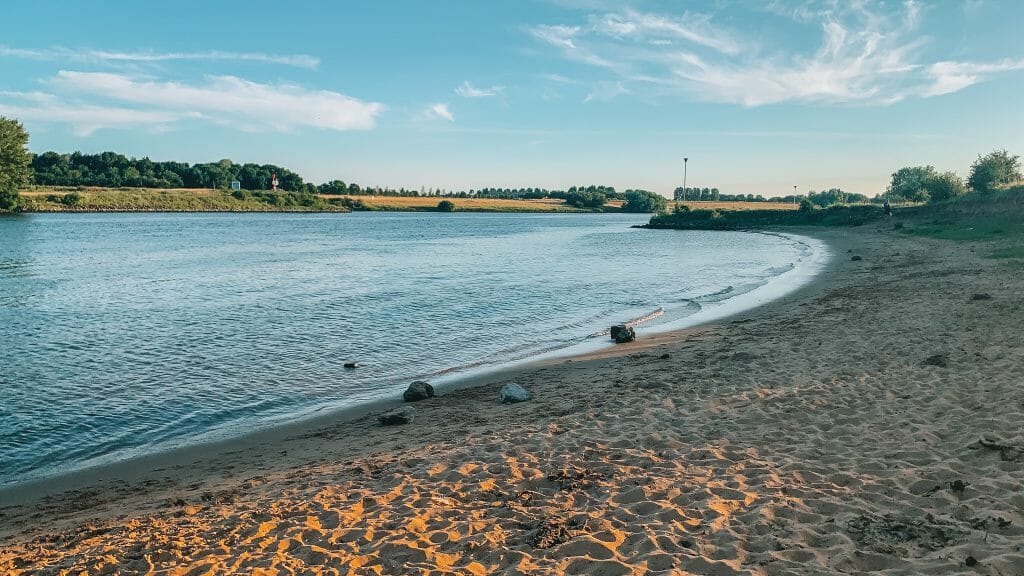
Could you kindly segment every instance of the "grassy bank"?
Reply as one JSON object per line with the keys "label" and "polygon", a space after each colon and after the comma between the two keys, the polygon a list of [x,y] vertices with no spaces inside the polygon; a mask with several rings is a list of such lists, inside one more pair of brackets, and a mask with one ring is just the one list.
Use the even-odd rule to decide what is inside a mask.
{"label": "grassy bank", "polygon": [[[287,192],[259,191],[231,191],[208,189],[167,189],[72,187],[38,187],[21,192],[23,212],[103,212],[107,211],[226,212],[328,211],[336,212],[359,211],[437,211],[441,197],[408,197],[319,195]],[[464,198],[445,198],[454,204],[456,211],[485,212],[592,212],[569,206],[561,199],[520,200]],[[607,205],[608,211],[618,211],[620,202]]]}
{"label": "grassy bank", "polygon": [[826,209],[808,211],[776,208],[771,209],[759,208],[754,209],[704,208],[680,210],[654,216],[646,227],[670,229],[717,230],[739,230],[777,226],[797,226],[820,225],[829,226],[860,225],[885,216],[882,207],[875,205],[834,206]]}
{"label": "grassy bank", "polygon": [[227,212],[323,211],[346,212],[350,209],[342,203],[307,194],[268,191],[231,193],[223,190],[197,189],[95,188],[91,187],[39,187],[21,193],[23,212],[102,212],[106,211]]}
{"label": "grassy bank", "polygon": [[903,232],[909,235],[921,236],[975,244],[977,253],[986,258],[1000,260],[1008,267],[1024,271],[1024,185],[1017,185],[1003,190],[986,194],[969,194],[950,202],[923,206],[908,210],[895,225],[902,225]]}
{"label": "grassy bank", "polygon": [[784,211],[756,209],[749,210],[711,209],[703,208],[677,211],[652,217],[649,228],[696,230],[741,230],[796,226],[856,226],[868,224],[895,228],[906,234],[954,241],[979,243],[979,251],[982,256],[1005,261],[1007,266],[1024,269],[1024,185],[1020,184],[989,193],[970,193],[949,201],[913,206],[894,208],[892,216],[886,216],[882,207],[877,205],[849,205],[809,211],[801,210]]}
{"label": "grassy bank", "polygon": [[[555,198],[533,199],[461,198],[333,195],[262,191],[230,191],[210,189],[166,189],[39,186],[22,192],[22,210],[28,212],[181,211],[265,212],[280,211],[437,211],[439,202],[445,200],[453,203],[455,211],[476,212],[562,213],[585,213],[599,211],[570,206],[564,200]],[[790,204],[755,202],[680,202],[673,205],[685,205],[696,214],[702,210],[726,212],[741,211],[745,214],[761,212],[768,214],[795,213],[795,206]],[[611,200],[600,211],[615,212],[621,211],[623,200]]]}
{"label": "grassy bank", "polygon": [[590,210],[579,209],[567,205],[564,200],[554,199],[521,200],[509,199],[417,197],[375,196],[345,196],[323,195],[325,199],[342,201],[356,210],[383,211],[436,211],[439,202],[446,200],[453,203],[456,211],[479,212],[590,212]]}

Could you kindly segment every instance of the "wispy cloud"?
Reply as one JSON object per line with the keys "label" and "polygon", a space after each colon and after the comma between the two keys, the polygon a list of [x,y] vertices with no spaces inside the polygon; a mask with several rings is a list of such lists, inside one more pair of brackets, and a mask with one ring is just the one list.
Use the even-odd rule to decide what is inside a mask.
{"label": "wispy cloud", "polygon": [[179,121],[199,116],[194,113],[177,112],[160,110],[141,110],[120,106],[74,103],[63,101],[52,95],[40,93],[28,93],[20,94],[7,92],[0,95],[16,103],[0,101],[0,115],[19,118],[24,121],[34,121],[48,123],[59,123],[71,125],[73,133],[79,136],[89,136],[97,130],[105,128],[122,129],[143,129],[156,132],[168,131]]}
{"label": "wispy cloud", "polygon": [[603,81],[596,84],[584,99],[584,103],[595,101],[608,101],[622,95],[629,94],[629,90],[625,88],[621,82],[615,82]]}
{"label": "wispy cloud", "polygon": [[929,76],[933,79],[933,83],[923,92],[927,96],[935,96],[955,92],[984,80],[992,75],[1012,71],[1024,70],[1024,59],[1013,60],[1009,59],[994,63],[978,63],[945,61],[932,64],[928,69]]}
{"label": "wispy cloud", "polygon": [[492,86],[488,88],[477,88],[468,81],[465,81],[456,88],[454,92],[458,95],[465,98],[480,98],[497,96],[504,91],[504,87],[500,86]]}
{"label": "wispy cloud", "polygon": [[[581,14],[579,23],[543,24],[528,30],[534,38],[558,51],[566,60],[588,64],[604,74],[605,93],[609,87],[622,87],[615,95],[658,89],[659,93],[689,93],[700,99],[754,106],[785,102],[832,104],[885,105],[908,98],[937,96],[960,90],[1000,73],[1024,69],[1023,60],[984,62],[929,61],[924,55],[932,41],[919,30],[922,20],[922,4],[912,0],[894,6],[871,0],[847,3],[811,0],[797,3],[768,3],[764,18],[783,17],[819,36],[817,46],[806,52],[787,45],[754,44],[726,26],[718,24],[713,15],[685,13],[678,15],[648,13],[628,8],[597,11]],[[587,102],[599,98],[596,90],[587,97]]]}
{"label": "wispy cloud", "polygon": [[139,63],[173,61],[245,61],[284,65],[303,68],[314,69],[319,66],[320,60],[313,56],[301,54],[293,55],[283,55],[249,52],[237,52],[216,50],[188,52],[122,51],[89,49],[79,50],[62,47],[53,47],[42,49],[31,49],[0,46],[0,57],[16,58],[45,61],[53,61],[83,63]]}
{"label": "wispy cloud", "polygon": [[425,114],[430,118],[440,118],[453,123],[455,119],[454,116],[445,103],[436,103],[428,107]]}
{"label": "wispy cloud", "polygon": [[172,129],[185,120],[201,121],[248,131],[293,131],[304,127],[339,131],[371,129],[384,108],[382,104],[362,101],[333,91],[311,90],[292,84],[263,84],[232,76],[212,76],[195,85],[109,73],[61,71],[45,83],[53,92],[12,93],[0,94],[0,109],[20,118],[71,124],[75,133],[87,135],[101,128],[147,127],[162,130]]}

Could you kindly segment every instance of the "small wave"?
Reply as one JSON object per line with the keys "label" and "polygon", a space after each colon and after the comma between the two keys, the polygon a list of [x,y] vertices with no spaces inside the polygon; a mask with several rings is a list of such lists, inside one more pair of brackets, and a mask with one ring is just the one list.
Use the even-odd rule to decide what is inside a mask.
{"label": "small wave", "polygon": [[765,273],[771,276],[776,276],[794,270],[796,266],[796,263],[791,262],[785,265],[773,267],[767,269]]}
{"label": "small wave", "polygon": [[[649,313],[625,322],[623,324],[630,327],[634,327],[642,323],[649,321],[664,315],[665,311],[660,307]],[[587,335],[585,339],[588,339],[610,335],[610,328]]]}

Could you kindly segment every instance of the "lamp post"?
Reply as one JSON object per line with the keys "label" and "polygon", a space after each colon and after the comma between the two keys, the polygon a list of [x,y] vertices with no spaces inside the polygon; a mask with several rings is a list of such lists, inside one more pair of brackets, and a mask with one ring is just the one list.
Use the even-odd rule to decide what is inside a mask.
{"label": "lamp post", "polygon": [[685,202],[687,195],[687,169],[688,157],[684,157],[684,184],[683,188],[684,192],[684,196],[683,198]]}
{"label": "lamp post", "polygon": [[793,194],[794,205],[797,204],[797,185],[794,185],[794,196]]}

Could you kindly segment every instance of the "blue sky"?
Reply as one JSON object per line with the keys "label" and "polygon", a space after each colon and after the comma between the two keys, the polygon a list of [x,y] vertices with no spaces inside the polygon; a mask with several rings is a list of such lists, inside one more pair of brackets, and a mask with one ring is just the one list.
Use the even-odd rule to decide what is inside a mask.
{"label": "blue sky", "polygon": [[808,1],[608,2],[600,0],[415,0],[364,2],[100,2],[6,1],[4,35],[0,41],[0,115],[20,119],[30,131],[32,151],[113,151],[160,160],[261,162],[281,164],[317,183],[336,178],[365,185],[456,190],[493,186],[561,188],[588,183],[645,188],[668,195],[682,180],[682,157],[688,157],[688,185],[770,196],[836,187],[871,195],[882,192],[892,171],[907,165],[930,164],[965,175],[976,155],[1003,148],[1024,154],[1024,43],[1020,39],[1024,3],[1014,0],[866,1]]}

